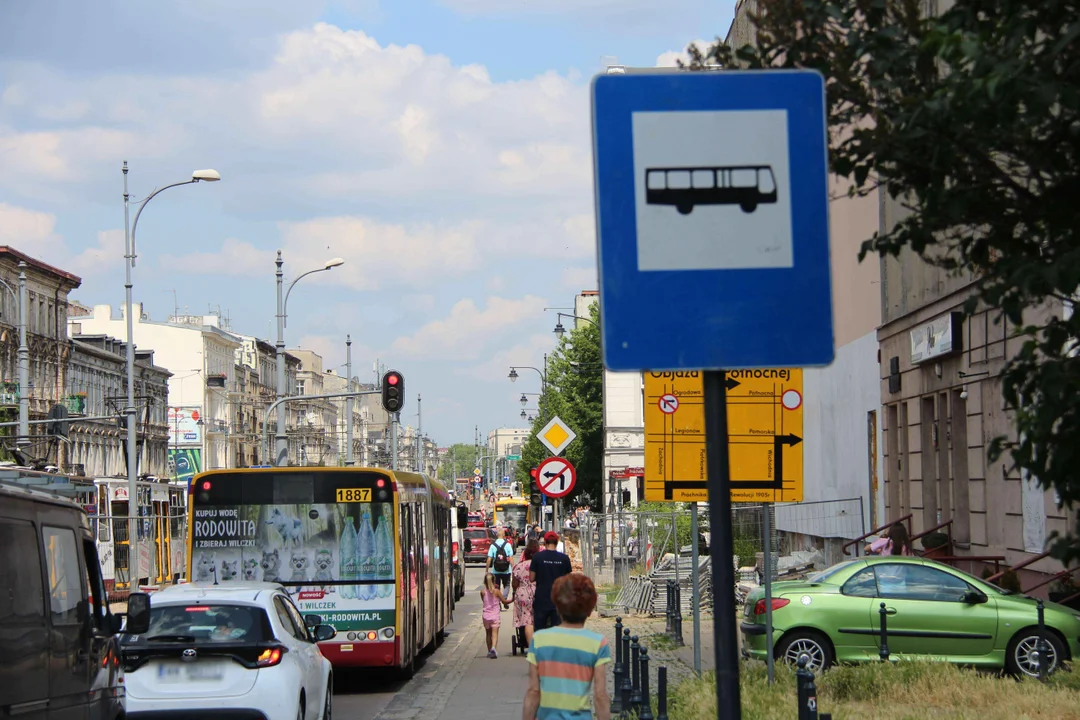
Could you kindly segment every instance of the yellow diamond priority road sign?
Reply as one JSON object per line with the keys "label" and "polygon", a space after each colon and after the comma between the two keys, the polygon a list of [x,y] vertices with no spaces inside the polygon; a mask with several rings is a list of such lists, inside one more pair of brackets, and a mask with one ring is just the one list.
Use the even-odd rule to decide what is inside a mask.
{"label": "yellow diamond priority road sign", "polygon": [[[736,502],[776,502],[799,501],[803,500],[803,390],[801,369],[760,369],[727,372],[727,404],[731,485],[731,501]],[[699,371],[680,372],[645,372],[645,500],[650,501],[707,501],[703,378]]]}
{"label": "yellow diamond priority road sign", "polygon": [[555,416],[538,432],[538,439],[555,455],[559,455],[576,437],[576,433],[563,421],[559,417]]}

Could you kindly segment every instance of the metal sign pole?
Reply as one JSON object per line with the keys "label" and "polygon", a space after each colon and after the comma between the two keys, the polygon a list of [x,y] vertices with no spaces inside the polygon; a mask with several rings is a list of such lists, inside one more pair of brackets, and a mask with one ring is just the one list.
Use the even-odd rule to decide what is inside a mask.
{"label": "metal sign pole", "polygon": [[763,521],[762,525],[764,538],[763,569],[764,576],[767,666],[767,677],[769,685],[774,682],[773,633],[772,598],[772,582],[773,578],[770,518],[770,503],[762,503],[763,513]]}
{"label": "metal sign pole", "polygon": [[700,617],[700,579],[699,568],[700,560],[699,555],[698,502],[691,502],[691,534],[692,552],[691,589],[693,620],[693,649],[694,669],[696,674],[701,675],[701,661],[700,640],[701,636]]}
{"label": "metal sign pole", "polygon": [[730,477],[725,370],[704,371],[704,394],[708,489],[710,520],[710,551],[714,588],[714,636],[718,717],[734,720],[741,720],[738,655],[738,643],[735,631],[736,610],[734,596],[733,540],[731,522]]}

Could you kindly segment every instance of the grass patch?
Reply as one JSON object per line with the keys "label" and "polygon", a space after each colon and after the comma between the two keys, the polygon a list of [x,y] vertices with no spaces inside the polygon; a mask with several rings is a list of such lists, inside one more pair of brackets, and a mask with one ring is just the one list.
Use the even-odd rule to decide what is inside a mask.
{"label": "grass patch", "polygon": [[647,636],[641,643],[650,650],[672,650],[676,648],[673,638],[665,633],[655,633]]}
{"label": "grass patch", "polygon": [[[1076,692],[1080,687],[1080,672],[1059,672],[1044,685],[1036,681],[1021,681],[939,663],[906,661],[887,665],[878,663],[834,668],[816,678],[819,712],[831,713],[836,720],[1062,720],[1080,719],[1080,703]],[[744,720],[789,720],[797,716],[795,674],[785,665],[776,665],[776,683],[767,685],[765,665],[760,663],[743,663],[741,670],[741,695]],[[717,716],[714,674],[706,673],[701,678],[689,677],[671,692],[669,720],[698,720]]]}

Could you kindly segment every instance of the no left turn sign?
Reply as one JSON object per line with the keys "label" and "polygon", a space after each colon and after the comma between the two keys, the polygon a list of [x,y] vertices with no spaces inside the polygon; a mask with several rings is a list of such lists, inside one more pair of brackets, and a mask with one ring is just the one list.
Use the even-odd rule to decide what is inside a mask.
{"label": "no left turn sign", "polygon": [[576,483],[576,471],[572,464],[563,457],[551,457],[544,461],[537,470],[537,479],[540,491],[551,498],[560,498],[570,494]]}

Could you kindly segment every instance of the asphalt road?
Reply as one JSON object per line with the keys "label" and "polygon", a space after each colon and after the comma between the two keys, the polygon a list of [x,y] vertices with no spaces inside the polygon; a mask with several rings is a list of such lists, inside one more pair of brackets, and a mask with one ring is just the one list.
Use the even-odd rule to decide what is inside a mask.
{"label": "asphalt road", "polygon": [[466,574],[466,596],[456,604],[453,621],[447,629],[447,641],[429,657],[421,656],[416,675],[412,681],[405,682],[395,672],[373,669],[341,670],[335,671],[334,694],[334,715],[351,720],[372,720],[385,709],[400,691],[406,692],[440,670],[457,644],[451,640],[472,626],[466,627],[466,623],[477,621],[468,614],[480,606],[478,591],[482,582],[484,569],[482,565],[469,565]]}

